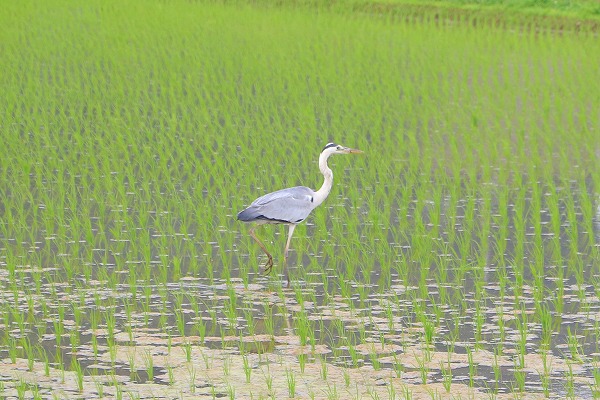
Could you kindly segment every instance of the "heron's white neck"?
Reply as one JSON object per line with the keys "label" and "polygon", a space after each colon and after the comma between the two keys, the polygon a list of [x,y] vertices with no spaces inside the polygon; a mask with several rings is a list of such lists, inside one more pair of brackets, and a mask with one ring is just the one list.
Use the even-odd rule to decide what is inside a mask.
{"label": "heron's white neck", "polygon": [[332,153],[326,152],[322,152],[319,158],[319,168],[324,177],[324,181],[321,187],[315,194],[313,199],[314,207],[318,206],[326,199],[330,192],[333,184],[333,174],[332,170],[328,166],[327,161],[329,157]]}

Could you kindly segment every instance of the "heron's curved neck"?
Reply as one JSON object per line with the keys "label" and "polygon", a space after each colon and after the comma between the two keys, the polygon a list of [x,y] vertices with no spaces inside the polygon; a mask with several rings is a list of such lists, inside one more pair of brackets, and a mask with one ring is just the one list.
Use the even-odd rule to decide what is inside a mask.
{"label": "heron's curved neck", "polygon": [[321,187],[315,194],[313,199],[314,207],[316,207],[322,203],[326,199],[330,192],[333,184],[333,174],[332,170],[328,166],[327,161],[331,153],[321,153],[319,160],[319,168],[324,177],[324,181]]}

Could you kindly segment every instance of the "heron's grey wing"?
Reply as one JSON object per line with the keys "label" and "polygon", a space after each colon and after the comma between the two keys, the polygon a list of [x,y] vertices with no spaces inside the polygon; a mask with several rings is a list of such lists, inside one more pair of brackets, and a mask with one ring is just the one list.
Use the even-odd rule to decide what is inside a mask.
{"label": "heron's grey wing", "polygon": [[267,194],[257,199],[247,208],[238,214],[238,219],[247,222],[260,220],[284,223],[298,223],[304,220],[310,213],[314,207],[313,199],[314,191],[307,187],[300,186],[281,190]]}

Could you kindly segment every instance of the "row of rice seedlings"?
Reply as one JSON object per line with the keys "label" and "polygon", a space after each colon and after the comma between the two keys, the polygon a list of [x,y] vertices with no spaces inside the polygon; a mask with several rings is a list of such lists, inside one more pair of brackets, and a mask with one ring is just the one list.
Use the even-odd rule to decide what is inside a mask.
{"label": "row of rice seedlings", "polygon": [[[498,99],[470,112],[451,100],[470,65],[490,65],[496,60],[473,56],[466,44],[482,49],[495,37],[484,29],[475,41],[468,31],[459,29],[451,34],[413,27],[350,22],[331,16],[303,41],[308,43],[323,31],[367,43],[375,38],[415,62],[412,66],[375,46],[351,58],[339,56],[340,65],[329,64],[321,71],[311,73],[324,81],[320,86],[309,82],[310,90],[303,90],[292,74],[277,78],[265,73],[274,62],[286,71],[298,71],[280,55],[289,42],[268,40],[257,46],[264,59],[232,57],[242,31],[221,32],[225,46],[204,48],[199,53],[211,54],[200,80],[211,103],[195,121],[186,112],[149,120],[126,102],[138,103],[146,112],[172,102],[184,110],[197,110],[198,95],[182,95],[182,90],[163,78],[145,93],[135,90],[147,83],[142,78],[124,84],[116,96],[118,123],[96,111],[106,130],[124,131],[111,148],[77,133],[85,126],[73,125],[69,116],[82,114],[80,102],[69,102],[52,124],[69,127],[73,141],[62,141],[60,136],[37,135],[27,139],[32,151],[21,160],[34,191],[24,185],[11,192],[10,201],[26,207],[11,207],[4,234],[18,246],[9,243],[7,260],[60,266],[65,282],[81,274],[88,281],[98,276],[112,290],[120,289],[122,271],[129,272],[128,286],[133,297],[139,292],[135,276],[141,273],[146,283],[164,284],[180,277],[182,261],[188,273],[215,278],[215,266],[224,266],[217,274],[229,279],[236,263],[258,271],[257,247],[248,247],[249,259],[239,258],[231,249],[244,246],[230,228],[233,214],[242,206],[241,190],[252,199],[256,193],[304,182],[316,187],[320,180],[314,164],[317,151],[326,139],[319,137],[319,130],[340,134],[342,143],[357,142],[356,146],[377,149],[380,157],[354,161],[336,161],[336,167],[347,166],[343,175],[336,170],[338,198],[333,192],[329,208],[315,212],[316,227],[309,240],[300,232],[297,248],[298,261],[305,253],[321,256],[307,265],[296,263],[298,277],[326,285],[332,303],[338,291],[352,310],[363,305],[371,293],[368,286],[353,287],[351,281],[369,282],[378,275],[374,293],[382,293],[391,285],[393,272],[419,287],[412,304],[431,297],[428,281],[430,267],[438,272],[436,284],[458,286],[473,272],[476,301],[488,298],[482,289],[481,263],[472,242],[490,237],[490,215],[477,214],[473,195],[488,193],[483,204],[495,201],[479,182],[498,185],[498,192],[515,205],[494,210],[501,235],[494,242],[512,241],[509,251],[501,248],[489,258],[503,261],[498,267],[510,267],[516,283],[505,278],[506,289],[522,298],[531,266],[536,267],[536,299],[540,299],[542,254],[529,251],[543,243],[539,229],[540,194],[532,193],[530,200],[521,189],[539,180],[547,184],[555,179],[540,162],[559,148],[585,156],[584,149],[565,144],[559,135],[554,142],[521,131],[539,132],[557,125],[578,133],[583,123],[561,120],[568,112],[548,119],[539,128],[535,119],[517,120],[508,115],[495,123],[508,126],[515,139],[495,138],[494,114],[511,111],[514,85],[505,85],[506,79],[523,83],[522,102],[532,101],[526,90],[548,83],[553,72],[533,66],[521,71],[518,55],[495,45],[498,55],[515,63],[502,65],[497,75],[485,76],[485,67],[473,72],[471,78],[486,84],[469,88],[479,99]],[[306,145],[315,149],[314,157],[286,154],[285,166],[298,165],[295,175],[270,174],[272,164],[264,160],[282,160],[278,148],[287,144],[280,140],[256,157],[253,132],[292,131],[291,140],[301,137]],[[555,270],[584,282],[579,257],[579,220],[574,202],[566,201],[569,244],[567,271]],[[277,19],[291,43],[306,34],[304,26],[283,12]],[[340,88],[336,96],[325,92],[323,102],[332,111],[311,108],[305,96],[323,86]],[[298,56],[308,58],[349,51],[317,40],[315,47]],[[577,176],[566,167],[573,156],[560,151],[556,167],[562,184]],[[214,64],[227,71],[244,70],[246,75],[238,85],[220,77]],[[519,45],[535,56],[553,51],[528,38]],[[192,132],[201,125],[212,151],[199,151]],[[114,344],[116,306],[105,314],[109,343]],[[429,39],[450,51],[417,55]],[[332,276],[305,275],[323,270],[323,259],[333,263],[336,279],[329,283]],[[159,292],[162,316],[169,314],[172,306],[167,291]],[[385,65],[408,67],[397,76],[397,83],[380,87],[375,82],[387,80],[398,71]],[[361,71],[351,65],[364,66],[367,59],[373,80],[360,84]],[[373,109],[379,98],[396,98],[404,90],[406,99]],[[389,250],[389,236],[400,246],[410,246],[406,255]],[[231,300],[225,309],[230,325],[239,317]],[[140,76],[166,67],[150,60]],[[77,167],[81,153],[90,154],[88,171]],[[182,312],[174,313],[180,335],[186,330]],[[232,189],[230,181],[216,178],[224,172],[243,186]],[[84,80],[90,71],[74,69],[73,81]],[[91,97],[90,108],[102,109],[103,97]],[[415,321],[429,321],[424,308],[416,309]],[[299,110],[294,119],[276,111],[287,108]],[[368,141],[354,132],[380,132]],[[19,287],[27,282],[25,273],[11,281]],[[43,149],[56,149],[59,156],[54,159],[44,154]],[[123,54],[126,44],[117,42],[113,54]],[[563,90],[567,83],[557,82],[546,90]],[[60,282],[63,277],[44,274],[44,279]],[[82,48],[73,48],[71,55],[82,58]],[[105,85],[106,76],[100,73],[95,84]],[[400,111],[413,117],[389,119]],[[447,65],[441,76],[432,65]],[[534,226],[533,242],[526,237],[529,227]],[[28,121],[26,128],[36,132],[40,127]],[[467,290],[458,292],[457,302],[463,302]],[[183,68],[194,67],[191,62],[179,59]],[[42,120],[49,117],[47,108],[40,108]],[[543,96],[547,109],[557,104]],[[423,120],[433,120],[432,127],[422,128]],[[90,217],[78,220],[77,208]],[[359,170],[364,176],[357,182],[352,175]],[[476,318],[475,332],[481,332],[481,320]],[[80,199],[79,203],[63,204],[64,199]],[[186,71],[185,75],[192,85],[196,78]],[[273,93],[288,93],[288,102]],[[238,157],[223,157],[235,148]],[[398,125],[409,134],[398,137]],[[170,324],[164,318],[160,328],[169,329]],[[54,329],[65,330],[61,318]],[[249,275],[239,273],[246,287]],[[211,210],[200,218],[196,210]],[[72,254],[71,259],[61,260],[61,254]],[[254,93],[256,87],[272,96]],[[413,40],[397,41],[398,34]],[[55,238],[42,243],[42,235]],[[398,174],[406,181],[396,185]],[[104,202],[106,193],[115,201]],[[459,59],[453,53],[471,55]],[[356,111],[370,109],[369,116]],[[225,138],[239,137],[237,144]],[[445,239],[442,247],[439,242],[440,232]],[[553,234],[562,236],[563,226]],[[165,18],[175,18],[173,9]],[[164,26],[155,35],[164,36]],[[252,53],[252,44],[242,55]],[[566,49],[562,59],[571,59]],[[441,257],[441,251],[456,258]],[[526,155],[525,148],[538,150]],[[257,97],[265,100],[257,108]],[[226,13],[215,7],[210,12]],[[342,80],[356,85],[339,85]],[[484,158],[489,165],[477,165]],[[187,241],[189,231],[197,233]],[[28,245],[39,250],[31,254]],[[57,349],[63,344],[57,335]],[[97,249],[105,248],[98,258]]]}

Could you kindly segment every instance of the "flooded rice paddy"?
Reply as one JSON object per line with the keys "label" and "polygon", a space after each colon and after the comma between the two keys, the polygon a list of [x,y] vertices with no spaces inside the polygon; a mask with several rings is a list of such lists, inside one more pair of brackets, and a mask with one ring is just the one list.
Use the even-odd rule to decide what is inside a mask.
{"label": "flooded rice paddy", "polygon": [[[434,19],[395,18],[333,9],[244,6],[178,1],[119,4],[93,0],[74,8],[69,1],[51,0],[37,4],[7,5],[0,18],[7,45],[0,60],[3,94],[0,104],[0,398],[25,398],[438,399],[589,399],[600,398],[600,107],[599,44],[594,33],[495,28],[484,23],[445,26]],[[281,227],[261,227],[257,232],[276,259],[272,275],[263,276],[264,255],[234,215],[263,193],[295,185],[320,186],[317,157],[324,144],[331,140],[366,151],[363,157],[330,159],[335,178],[332,194],[294,233],[289,260],[290,288],[284,287],[282,259],[287,232]]]}
{"label": "flooded rice paddy", "polygon": [[[159,274],[149,279],[131,279],[132,270],[98,262],[89,271],[96,276],[101,268],[110,280],[73,273],[68,279],[60,268],[18,265],[11,268],[5,263],[1,273],[4,340],[0,353],[3,396],[16,397],[100,398],[105,397],[162,398],[212,397],[245,398],[510,398],[594,398],[598,396],[600,302],[594,276],[584,269],[582,278],[570,277],[569,266],[544,266],[544,277],[536,278],[533,268],[519,272],[508,264],[503,270],[492,261],[479,267],[463,267],[457,254],[435,253],[436,262],[424,273],[410,264],[410,245],[387,244],[409,267],[401,267],[382,278],[379,267],[371,269],[368,276],[352,278],[344,275],[349,266],[339,265],[343,271],[324,267],[322,272],[310,272],[284,289],[281,277],[265,277],[258,271],[239,278],[239,268],[231,268],[229,279],[200,277],[185,272],[186,261],[177,278],[169,267],[164,280]],[[514,252],[514,235],[507,238],[507,258]],[[234,248],[235,258],[247,263],[241,250]],[[246,236],[231,231],[240,245]],[[577,259],[593,261],[588,254],[578,254]],[[148,266],[158,268],[160,256]],[[562,274],[566,278],[559,282],[554,277]],[[145,268],[140,261],[132,268]],[[301,274],[292,267],[292,276]],[[595,228],[600,216],[594,215]],[[460,232],[462,223],[453,225]],[[335,205],[327,210],[336,213]]]}

